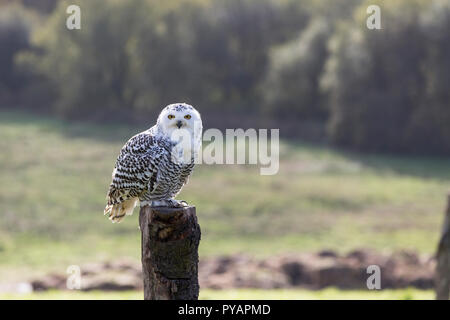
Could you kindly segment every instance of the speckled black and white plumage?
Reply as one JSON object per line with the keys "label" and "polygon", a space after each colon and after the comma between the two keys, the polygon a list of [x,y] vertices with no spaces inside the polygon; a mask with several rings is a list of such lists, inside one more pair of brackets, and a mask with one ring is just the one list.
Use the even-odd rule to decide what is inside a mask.
{"label": "speckled black and white plumage", "polygon": [[[112,175],[112,179],[107,196],[107,203],[104,212],[114,222],[118,222],[126,215],[131,215],[134,208],[139,202],[143,205],[162,206],[182,206],[186,204],[173,199],[186,183],[194,167],[194,160],[201,147],[201,141],[202,125],[200,115],[192,106],[182,103],[176,103],[164,108],[158,118],[157,124],[149,129],[132,137],[122,148],[116,162]],[[180,143],[176,136],[183,129],[190,139],[190,143],[186,144]],[[186,154],[188,158],[183,158]]]}

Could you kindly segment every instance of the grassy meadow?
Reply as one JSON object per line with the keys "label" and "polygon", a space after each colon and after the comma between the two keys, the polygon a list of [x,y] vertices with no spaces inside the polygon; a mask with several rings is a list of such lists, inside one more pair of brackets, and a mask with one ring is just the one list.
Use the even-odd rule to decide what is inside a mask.
{"label": "grassy meadow", "polygon": [[[434,253],[442,221],[446,198],[450,183],[450,160],[446,159],[406,156],[362,155],[304,143],[282,141],[280,152],[280,172],[273,176],[260,176],[258,166],[220,165],[199,165],[179,198],[195,204],[202,231],[200,256],[229,254],[238,252],[265,257],[278,253],[332,249],[344,252],[357,248],[373,248],[380,251],[411,249],[424,253]],[[0,111],[0,282],[24,279],[53,270],[65,271],[68,265],[122,258],[140,259],[140,233],[138,229],[138,212],[118,224],[112,224],[103,214],[106,194],[115,160],[121,147],[129,137],[146,128],[140,127],[75,123],[12,112]],[[204,297],[216,297],[214,292],[205,290]],[[128,297],[137,297],[134,292]]]}
{"label": "grassy meadow", "polygon": [[[410,288],[398,290],[382,290],[378,291],[360,290],[341,290],[334,288],[328,288],[323,290],[287,289],[276,289],[272,290],[252,289],[243,289],[221,290],[201,289],[199,299],[203,300],[277,300],[281,299],[286,300],[317,300],[321,299],[332,300],[428,300],[435,298],[433,290],[419,290]],[[95,291],[90,292],[70,291],[48,291],[28,294],[0,294],[0,299],[55,300],[106,300],[143,300],[143,293],[136,291],[111,292]]]}

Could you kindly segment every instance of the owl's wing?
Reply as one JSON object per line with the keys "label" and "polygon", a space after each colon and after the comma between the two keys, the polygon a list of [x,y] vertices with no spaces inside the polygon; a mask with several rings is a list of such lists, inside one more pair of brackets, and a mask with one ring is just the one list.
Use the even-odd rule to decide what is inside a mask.
{"label": "owl's wing", "polygon": [[104,214],[109,216],[113,222],[119,221],[126,215],[131,215],[140,195],[148,189],[149,184],[155,183],[156,179],[158,165],[163,152],[163,148],[159,146],[158,141],[148,130],[131,138],[124,146],[121,150],[112,175],[112,179],[107,196],[107,205],[105,209]]}

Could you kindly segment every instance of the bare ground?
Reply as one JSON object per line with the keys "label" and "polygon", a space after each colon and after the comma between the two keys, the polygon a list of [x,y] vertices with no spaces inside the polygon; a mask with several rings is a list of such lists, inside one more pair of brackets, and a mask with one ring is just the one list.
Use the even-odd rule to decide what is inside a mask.
{"label": "bare ground", "polygon": [[[201,259],[199,266],[199,279],[201,288],[221,289],[240,288],[259,288],[264,289],[287,288],[298,288],[319,289],[332,286],[342,289],[365,289],[367,278],[371,275],[366,272],[369,265],[376,265],[380,267],[381,273],[381,285],[382,289],[414,287],[421,289],[429,289],[434,287],[433,277],[435,265],[434,259],[429,256],[425,256],[409,251],[402,251],[387,255],[367,250],[355,250],[346,255],[339,255],[334,251],[329,250],[316,253],[285,254],[270,258],[262,259],[252,258],[245,255],[234,255]],[[127,290],[142,289],[141,266],[138,261],[119,260],[111,262],[88,264],[81,266],[82,276],[82,290]],[[42,277],[33,279],[29,282],[34,291],[53,289],[66,290],[67,274],[52,273]]]}

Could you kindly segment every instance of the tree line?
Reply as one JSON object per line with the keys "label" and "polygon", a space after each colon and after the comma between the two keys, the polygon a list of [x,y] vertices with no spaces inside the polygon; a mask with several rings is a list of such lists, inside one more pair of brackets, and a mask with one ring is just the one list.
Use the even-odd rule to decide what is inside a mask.
{"label": "tree line", "polygon": [[[138,121],[156,113],[165,105],[174,101],[185,101],[196,105],[204,114],[232,117],[238,128],[242,119],[269,119],[278,123],[283,134],[283,124],[292,124],[294,135],[311,124],[323,129],[329,142],[362,151],[450,155],[450,0],[356,0],[338,1],[316,0],[144,0],[64,1],[52,0],[36,2],[22,0],[0,2],[0,106],[4,108],[19,107],[54,113],[70,119],[87,119],[93,121]],[[80,30],[68,30],[65,26],[69,4],[79,4],[82,14]],[[381,30],[371,30],[366,27],[367,7],[374,4],[381,8]]]}

